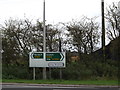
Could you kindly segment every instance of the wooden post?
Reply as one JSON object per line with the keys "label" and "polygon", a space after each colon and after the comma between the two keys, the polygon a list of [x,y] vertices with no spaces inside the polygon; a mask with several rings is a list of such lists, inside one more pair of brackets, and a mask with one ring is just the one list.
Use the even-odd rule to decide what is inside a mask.
{"label": "wooden post", "polygon": [[102,14],[102,44],[103,56],[104,62],[105,60],[105,24],[104,11],[104,0],[102,0],[101,4]]}
{"label": "wooden post", "polygon": [[[59,37],[59,52],[62,52],[61,47],[61,39]],[[62,79],[62,68],[60,68],[60,79]]]}

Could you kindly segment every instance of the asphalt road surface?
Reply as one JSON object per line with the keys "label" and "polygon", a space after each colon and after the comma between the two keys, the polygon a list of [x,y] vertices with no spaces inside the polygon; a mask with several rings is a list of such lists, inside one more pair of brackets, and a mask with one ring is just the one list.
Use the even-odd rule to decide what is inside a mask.
{"label": "asphalt road surface", "polygon": [[43,84],[44,85],[40,84],[2,84],[2,90],[120,90],[120,88],[119,88],[116,86],[99,86],[85,85],[77,85],[79,86],[75,85],[77,86],[66,85],[68,86],[64,85],[57,85]]}

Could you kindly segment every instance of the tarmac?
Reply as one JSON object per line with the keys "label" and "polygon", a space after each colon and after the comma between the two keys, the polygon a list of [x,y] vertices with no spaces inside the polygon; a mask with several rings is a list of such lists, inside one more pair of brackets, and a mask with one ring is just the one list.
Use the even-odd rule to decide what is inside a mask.
{"label": "tarmac", "polygon": [[42,87],[46,86],[50,87],[48,86],[55,87],[110,87],[108,88],[115,87],[120,88],[120,86],[114,85],[75,85],[71,84],[73,85],[63,84],[37,84],[23,83],[0,83],[0,85],[21,85],[34,86],[41,86]]}

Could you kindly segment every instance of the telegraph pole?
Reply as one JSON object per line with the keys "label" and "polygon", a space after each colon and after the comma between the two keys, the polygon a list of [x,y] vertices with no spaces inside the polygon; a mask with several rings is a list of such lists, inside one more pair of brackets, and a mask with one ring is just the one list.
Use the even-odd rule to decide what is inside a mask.
{"label": "telegraph pole", "polygon": [[102,45],[103,55],[103,59],[105,62],[105,25],[104,12],[104,0],[101,0],[101,8],[102,12],[101,10],[102,14]]}
{"label": "telegraph pole", "polygon": [[[62,52],[61,45],[61,43],[62,45],[61,40],[59,36],[59,52]],[[62,68],[60,66],[60,79],[62,79]]]}
{"label": "telegraph pole", "polygon": [[[45,0],[43,2],[43,52],[46,52],[46,33],[45,20]],[[43,78],[45,81],[47,76],[46,75],[46,67],[43,67]]]}

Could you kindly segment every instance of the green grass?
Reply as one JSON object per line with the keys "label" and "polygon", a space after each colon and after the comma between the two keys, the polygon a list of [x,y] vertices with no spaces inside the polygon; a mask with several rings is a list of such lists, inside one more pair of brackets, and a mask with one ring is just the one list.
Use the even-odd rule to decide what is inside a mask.
{"label": "green grass", "polygon": [[10,80],[6,79],[3,79],[2,82],[9,83],[26,83],[39,84],[68,84],[81,85],[118,85],[118,81],[116,80],[93,80],[95,81],[89,80],[83,80],[79,81],[71,80],[14,80],[10,79],[12,80],[8,79]]}

